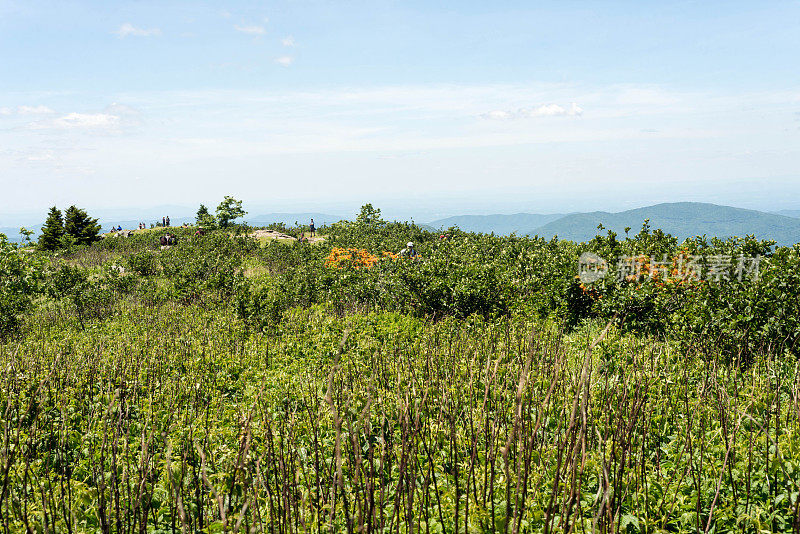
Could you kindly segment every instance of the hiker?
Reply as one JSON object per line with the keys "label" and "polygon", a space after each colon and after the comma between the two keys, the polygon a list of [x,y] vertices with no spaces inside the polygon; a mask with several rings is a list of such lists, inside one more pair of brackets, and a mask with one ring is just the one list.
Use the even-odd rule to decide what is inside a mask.
{"label": "hiker", "polygon": [[170,220],[169,216],[166,216],[165,224],[168,228],[170,225]]}
{"label": "hiker", "polygon": [[406,247],[400,251],[400,256],[405,257],[411,258],[415,258],[417,255],[413,242],[408,242]]}
{"label": "hiker", "polygon": [[314,220],[315,219],[311,218],[310,227],[310,236],[312,239],[315,235],[315,225]]}
{"label": "hiker", "polygon": [[162,227],[165,227],[166,225],[166,217],[162,217]]}
{"label": "hiker", "polygon": [[122,229],[121,225],[118,225],[116,229],[119,233],[120,231],[121,233]]}
{"label": "hiker", "polygon": [[159,242],[162,247],[168,245],[168,241],[166,236],[164,235],[163,234],[160,238]]}

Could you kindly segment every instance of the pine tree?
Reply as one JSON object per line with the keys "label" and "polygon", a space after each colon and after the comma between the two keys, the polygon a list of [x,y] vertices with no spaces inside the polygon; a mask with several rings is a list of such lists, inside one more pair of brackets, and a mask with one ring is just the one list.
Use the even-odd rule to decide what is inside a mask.
{"label": "pine tree", "polygon": [[215,226],[216,222],[213,216],[209,212],[207,207],[201,204],[196,214],[196,224],[203,228],[210,228]]}
{"label": "pine tree", "polygon": [[80,209],[73,205],[65,211],[65,223],[64,225],[65,235],[72,238],[77,245],[87,245],[98,239],[98,235],[102,227],[97,222],[97,218],[90,218],[84,210]]}
{"label": "pine tree", "polygon": [[50,251],[58,249],[61,245],[61,240],[64,233],[64,225],[61,211],[54,206],[50,210],[45,224],[42,228],[38,243],[39,248]]}

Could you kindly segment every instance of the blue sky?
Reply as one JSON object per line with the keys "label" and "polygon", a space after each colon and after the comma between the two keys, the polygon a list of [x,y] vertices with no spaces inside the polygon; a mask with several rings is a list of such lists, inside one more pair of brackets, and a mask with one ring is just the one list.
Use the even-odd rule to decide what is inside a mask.
{"label": "blue sky", "polygon": [[45,2],[0,0],[0,189],[0,215],[36,211],[54,204],[105,208],[216,202],[225,193],[272,211],[354,205],[370,201],[401,209],[447,212],[617,210],[665,201],[698,200],[762,209],[800,209],[800,1],[754,2],[324,2]]}

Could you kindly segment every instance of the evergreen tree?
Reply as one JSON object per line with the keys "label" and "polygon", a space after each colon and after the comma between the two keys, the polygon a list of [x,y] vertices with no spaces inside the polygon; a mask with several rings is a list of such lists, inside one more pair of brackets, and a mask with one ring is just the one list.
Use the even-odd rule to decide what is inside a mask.
{"label": "evergreen tree", "polygon": [[214,226],[216,222],[213,216],[209,212],[207,207],[201,204],[196,214],[196,224],[201,227],[205,228],[209,228]]}
{"label": "evergreen tree", "polygon": [[62,236],[64,235],[64,225],[61,211],[54,206],[50,210],[45,224],[42,228],[38,243],[39,248],[50,251],[58,249],[61,245]]}
{"label": "evergreen tree", "polygon": [[65,211],[65,223],[64,225],[65,235],[72,238],[77,245],[87,245],[98,239],[98,235],[102,227],[97,222],[97,218],[90,218],[84,210],[80,209],[73,205]]}

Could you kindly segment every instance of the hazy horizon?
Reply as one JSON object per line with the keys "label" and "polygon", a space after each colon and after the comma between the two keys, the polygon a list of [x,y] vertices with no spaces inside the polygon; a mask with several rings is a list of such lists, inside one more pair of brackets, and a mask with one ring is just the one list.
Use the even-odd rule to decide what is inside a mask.
{"label": "hazy horizon", "polygon": [[[319,205],[307,204],[268,205],[244,203],[244,208],[248,212],[243,221],[252,221],[266,215],[279,214],[318,214],[353,219],[363,204],[369,202],[381,211],[386,220],[414,221],[421,224],[457,216],[480,216],[530,214],[537,215],[561,215],[598,212],[617,213],[667,203],[684,202],[703,203],[775,214],[781,211],[800,211],[791,208],[771,209],[761,209],[692,200],[657,202],[618,208],[533,210],[514,204],[456,204],[451,206],[432,203],[428,205],[417,203],[410,210],[402,205],[384,204],[366,199],[362,202],[336,203]],[[107,208],[86,208],[90,215],[107,224],[134,220],[152,223],[169,214],[175,224],[190,223],[194,222],[194,215],[199,205],[157,204],[152,206]],[[0,219],[0,228],[17,228],[21,226],[35,226],[43,223],[46,217],[46,210],[2,215]],[[213,213],[216,203],[208,201],[207,206]],[[57,206],[63,211],[68,205]]]}

